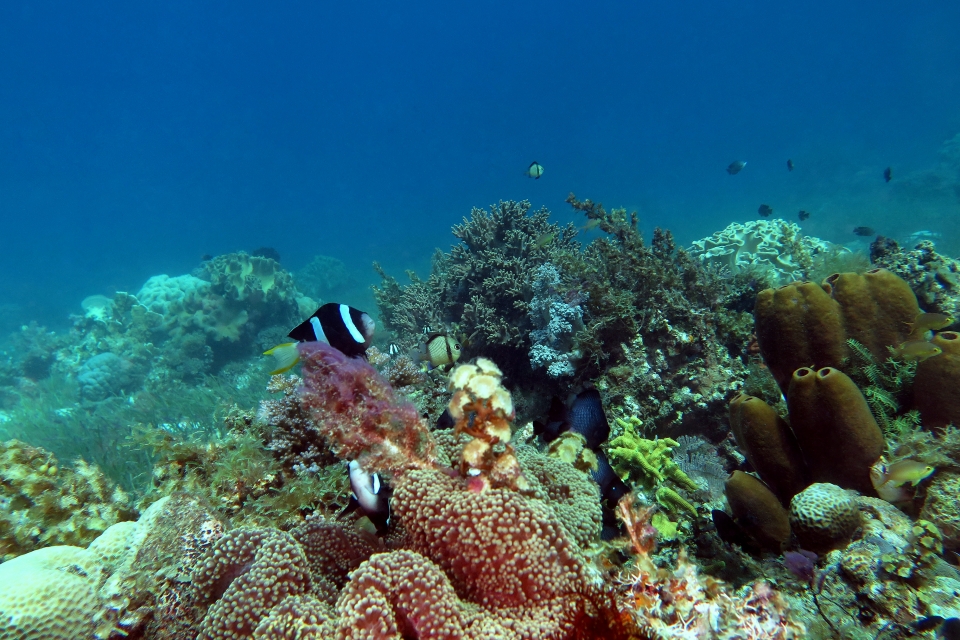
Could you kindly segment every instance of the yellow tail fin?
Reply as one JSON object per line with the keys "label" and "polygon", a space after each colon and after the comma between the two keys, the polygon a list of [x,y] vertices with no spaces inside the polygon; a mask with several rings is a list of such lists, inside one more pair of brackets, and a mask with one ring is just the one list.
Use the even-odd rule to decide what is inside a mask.
{"label": "yellow tail fin", "polygon": [[264,352],[264,355],[273,356],[278,366],[278,368],[271,372],[271,376],[283,373],[294,367],[299,361],[299,354],[296,342],[291,342],[278,345]]}

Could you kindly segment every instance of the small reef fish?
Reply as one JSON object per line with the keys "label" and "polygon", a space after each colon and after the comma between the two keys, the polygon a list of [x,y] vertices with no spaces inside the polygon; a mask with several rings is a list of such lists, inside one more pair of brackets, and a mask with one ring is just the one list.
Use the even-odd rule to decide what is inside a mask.
{"label": "small reef fish", "polygon": [[579,229],[584,232],[589,231],[595,228],[600,224],[601,220],[599,218],[595,218],[590,220],[584,225]]}
{"label": "small reef fish", "polygon": [[328,303],[318,308],[311,316],[288,333],[295,342],[281,344],[263,353],[274,357],[278,366],[270,375],[275,375],[289,370],[299,362],[299,352],[296,347],[297,343],[323,341],[350,357],[364,356],[370,340],[375,332],[375,321],[366,313],[344,304]]}
{"label": "small reef fish", "polygon": [[921,313],[914,319],[913,327],[915,331],[931,331],[943,329],[953,324],[956,320],[952,315],[939,313]]}
{"label": "small reef fish", "polygon": [[733,175],[737,174],[747,166],[747,161],[734,161],[729,164],[726,170],[728,174]]}
{"label": "small reef fish", "polygon": [[928,230],[918,230],[906,236],[905,241],[906,244],[915,244],[925,240],[929,240],[931,241],[936,240],[942,237],[941,233]]}
{"label": "small reef fish", "polygon": [[794,168],[794,164],[791,158],[786,161],[786,164],[788,171],[792,172]]}
{"label": "small reef fish", "polygon": [[869,475],[871,483],[880,498],[894,505],[908,503],[913,497],[913,493],[906,488],[901,486],[896,486],[887,483],[887,467],[885,459],[882,457],[871,467]]}
{"label": "small reef fish", "polygon": [[884,179],[886,183],[889,183],[892,179],[892,167],[888,167],[884,170],[883,175]]}
{"label": "small reef fish", "polygon": [[894,355],[899,357],[906,361],[911,361],[922,362],[928,358],[940,355],[943,352],[941,348],[931,343],[924,340],[914,340],[902,344],[893,351]]}
{"label": "small reef fish", "polygon": [[875,234],[875,230],[873,228],[865,226],[857,226],[852,231],[855,235],[863,237],[872,236]]}
{"label": "small reef fish", "polygon": [[460,359],[461,353],[461,345],[453,338],[444,334],[438,333],[433,333],[428,335],[426,341],[421,347],[419,356],[421,361],[425,361],[429,364],[430,368],[450,368]]}
{"label": "small reef fish", "polygon": [[773,214],[773,209],[767,204],[761,204],[758,209],[758,213],[760,216],[766,218]]}
{"label": "small reef fish", "polygon": [[389,525],[390,519],[390,510],[389,499],[392,492],[380,479],[379,474],[366,472],[355,459],[349,463],[348,467],[350,484],[353,496],[351,503],[343,513],[347,513],[355,508],[359,508],[375,526],[378,533],[385,533]]}
{"label": "small reef fish", "polygon": [[557,231],[552,231],[550,232],[546,232],[537,237],[534,243],[534,247],[541,249],[551,243],[557,236]]}
{"label": "small reef fish", "polygon": [[543,174],[544,168],[537,161],[533,161],[529,166],[526,172],[527,176],[534,179],[539,179]]}
{"label": "small reef fish", "polygon": [[800,221],[804,221],[810,218],[810,214],[809,212],[804,210],[800,210],[798,214],[798,217]]}
{"label": "small reef fish", "polygon": [[931,465],[910,459],[904,459],[886,467],[884,475],[884,484],[888,484],[896,487],[909,483],[913,486],[917,486],[922,481],[934,473],[935,468]]}
{"label": "small reef fish", "polygon": [[392,356],[399,355],[400,353],[400,349],[398,345],[394,343],[390,343],[387,350],[388,354]]}

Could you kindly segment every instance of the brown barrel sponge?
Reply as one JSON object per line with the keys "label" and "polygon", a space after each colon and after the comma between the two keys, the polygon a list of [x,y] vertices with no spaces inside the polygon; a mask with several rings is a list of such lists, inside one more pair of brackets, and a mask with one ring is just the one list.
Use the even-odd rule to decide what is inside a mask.
{"label": "brown barrel sponge", "polygon": [[960,332],[945,331],[937,334],[931,342],[943,349],[941,354],[926,359],[918,364],[914,381],[914,405],[920,412],[923,425],[928,428],[941,429],[949,424],[960,425],[960,352]]}
{"label": "brown barrel sponge", "polygon": [[846,338],[843,327],[840,306],[821,286],[811,282],[799,282],[761,291],[758,295],[755,307],[756,334],[762,357],[783,392],[787,391],[792,373],[799,367],[839,366],[847,355]]}
{"label": "brown barrel sponge", "polygon": [[840,305],[847,339],[854,339],[862,344],[882,363],[889,355],[887,345],[898,345],[909,339],[914,320],[920,312],[915,295],[910,287],[903,279],[884,269],[874,269],[862,275],[854,273],[832,274],[824,280],[823,286]]}
{"label": "brown barrel sponge", "polygon": [[883,436],[861,392],[851,379],[837,369],[827,367],[815,372],[809,368],[800,368],[793,373],[788,393],[788,403],[791,427],[803,454],[812,481],[832,483],[846,489],[853,489],[871,497],[876,495],[869,477],[871,467],[882,454],[884,446]]}
{"label": "brown barrel sponge", "polygon": [[758,398],[741,393],[729,404],[731,428],[739,447],[743,451],[754,470],[785,506],[789,503],[791,498],[809,484],[805,466],[800,449],[792,432],[787,424],[770,405]]}
{"label": "brown barrel sponge", "polygon": [[781,545],[790,538],[789,514],[774,494],[763,482],[753,476],[740,471],[735,471],[726,482],[726,494],[734,519],[767,550],[781,552]]}

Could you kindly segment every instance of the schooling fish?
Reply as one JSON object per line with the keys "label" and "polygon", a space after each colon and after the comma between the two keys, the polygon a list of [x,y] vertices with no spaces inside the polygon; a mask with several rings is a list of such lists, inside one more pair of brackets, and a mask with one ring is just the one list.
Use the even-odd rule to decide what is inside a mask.
{"label": "schooling fish", "polygon": [[865,226],[857,226],[852,231],[855,235],[863,237],[871,236],[875,235],[875,231],[873,228]]}
{"label": "schooling fish", "polygon": [[794,168],[794,164],[791,158],[786,161],[787,170],[792,172]]}
{"label": "schooling fish", "polygon": [[282,373],[292,368],[299,360],[299,352],[296,347],[299,342],[326,342],[349,357],[363,356],[375,331],[375,322],[368,314],[345,304],[327,303],[318,308],[311,316],[287,334],[297,342],[284,343],[264,352],[264,355],[272,355],[276,360],[278,367],[271,375]]}
{"label": "schooling fish", "polygon": [[762,217],[769,217],[773,212],[773,208],[766,204],[761,204],[758,209],[758,214]]}
{"label": "schooling fish", "polygon": [[728,165],[726,170],[728,174],[733,175],[737,174],[747,166],[747,161],[734,161]]}
{"label": "schooling fish", "polygon": [[931,343],[924,340],[916,340],[903,343],[893,351],[894,355],[901,357],[905,361],[911,361],[922,362],[928,358],[940,355],[943,352],[941,348]]}
{"label": "schooling fish", "polygon": [[803,221],[807,220],[810,216],[809,212],[804,210],[800,210],[798,215],[799,221]]}
{"label": "schooling fish", "polygon": [[450,368],[459,360],[461,353],[461,345],[453,338],[444,334],[438,333],[433,333],[428,335],[425,343],[421,346],[419,356],[420,360],[428,362],[431,368]]}
{"label": "schooling fish", "polygon": [[543,174],[544,168],[537,161],[533,161],[529,166],[526,172],[527,176],[534,179],[539,179]]}
{"label": "schooling fish", "polygon": [[892,179],[892,167],[888,167],[884,170],[883,175],[886,183],[889,183]]}

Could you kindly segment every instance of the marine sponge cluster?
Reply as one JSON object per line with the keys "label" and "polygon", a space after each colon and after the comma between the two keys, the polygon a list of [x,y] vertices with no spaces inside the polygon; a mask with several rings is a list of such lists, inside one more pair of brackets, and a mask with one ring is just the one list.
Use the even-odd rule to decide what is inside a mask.
{"label": "marine sponge cluster", "polygon": [[878,267],[887,269],[907,281],[925,311],[951,314],[955,317],[960,317],[960,261],[937,252],[934,243],[930,241],[921,241],[912,249],[903,250],[895,240],[879,237],[870,247],[870,260]]}
{"label": "marine sponge cluster", "polygon": [[709,237],[694,241],[690,248],[690,255],[704,262],[723,267],[732,273],[747,269],[770,272],[774,283],[805,279],[813,265],[814,256],[831,248],[830,244],[815,237],[803,235],[799,226],[781,219],[749,221],[745,223],[734,222]]}

